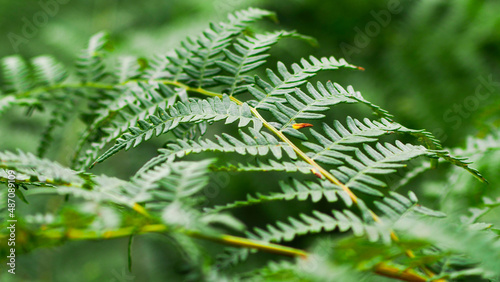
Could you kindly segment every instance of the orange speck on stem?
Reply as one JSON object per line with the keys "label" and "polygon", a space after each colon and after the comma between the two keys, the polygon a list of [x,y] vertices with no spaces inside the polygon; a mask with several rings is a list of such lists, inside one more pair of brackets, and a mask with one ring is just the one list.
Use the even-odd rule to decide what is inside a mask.
{"label": "orange speck on stem", "polygon": [[311,168],[311,172],[317,176],[318,178],[322,179],[323,177],[323,175],[316,170],[317,169]]}
{"label": "orange speck on stem", "polygon": [[293,124],[292,127],[296,130],[307,127],[311,127],[314,125],[307,123],[295,123],[297,124]]}

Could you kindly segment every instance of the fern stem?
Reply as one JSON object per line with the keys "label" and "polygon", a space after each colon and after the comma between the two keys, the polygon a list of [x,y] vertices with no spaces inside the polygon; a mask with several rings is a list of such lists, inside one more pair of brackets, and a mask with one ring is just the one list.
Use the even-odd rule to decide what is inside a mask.
{"label": "fern stem", "polygon": [[326,170],[309,157],[292,142],[280,131],[266,121],[260,114],[257,109],[250,107],[252,112],[263,124],[267,128],[276,135],[283,141],[289,145],[297,154],[299,156],[305,161],[316,168],[323,176],[331,182],[341,187],[349,196],[356,205],[358,201],[357,196],[346,186]]}
{"label": "fern stem", "polygon": [[161,233],[171,231],[175,231],[193,238],[201,239],[228,245],[239,247],[250,248],[281,255],[296,257],[296,256],[306,258],[308,253],[302,250],[276,244],[243,238],[230,235],[211,235],[203,234],[197,231],[181,229],[174,229],[162,224],[153,224],[149,225],[145,225],[139,228],[131,227],[122,228],[114,230],[110,230],[102,232],[98,231],[76,229],[72,228],[65,231],[55,229],[42,231],[42,236],[51,239],[59,239],[84,240],[111,239],[131,236],[135,234],[154,233]]}
{"label": "fern stem", "polygon": [[376,265],[375,270],[374,270],[377,274],[391,278],[398,279],[403,281],[418,282],[424,282],[428,280],[427,278],[421,276],[417,273],[413,271],[410,269],[402,271],[397,268],[389,266],[389,265],[383,263],[379,263],[381,264]]}
{"label": "fern stem", "polygon": [[294,257],[298,256],[303,258],[307,257],[308,253],[302,250],[276,244],[270,243],[265,243],[261,241],[254,240],[228,235],[212,236],[193,231],[185,231],[184,234],[188,235],[195,238],[203,239],[219,243],[240,247],[250,248],[264,251],[281,255],[289,256]]}

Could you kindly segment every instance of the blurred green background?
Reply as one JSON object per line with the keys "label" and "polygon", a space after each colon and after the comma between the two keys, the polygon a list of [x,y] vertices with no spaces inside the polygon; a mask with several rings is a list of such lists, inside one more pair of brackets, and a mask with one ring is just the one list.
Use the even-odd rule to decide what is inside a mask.
{"label": "blurred green background", "polygon": [[[0,8],[0,57],[18,53],[27,58],[42,54],[51,54],[68,66],[72,65],[80,50],[92,34],[102,30],[109,30],[114,44],[114,56],[130,54],[147,58],[175,48],[186,35],[194,35],[206,28],[208,22],[224,20],[228,12],[252,6],[268,9],[276,12],[280,21],[276,25],[269,23],[271,27],[297,31],[315,37],[320,44],[316,48],[300,42],[288,41],[272,49],[273,57],[267,67],[273,67],[278,59],[288,65],[310,55],[344,57],[351,63],[365,67],[365,71],[342,71],[321,75],[318,80],[332,80],[344,86],[352,85],[363,94],[366,99],[385,108],[395,115],[395,120],[411,128],[425,128],[435,134],[448,147],[463,146],[467,135],[484,136],[500,124],[500,1],[458,0],[454,1],[434,0],[407,1],[381,0],[367,1],[279,0],[180,0],[148,1],[111,0],[105,1],[48,0],[36,1],[14,1],[0,0]],[[164,243],[169,238],[153,235],[148,235],[137,239],[134,245],[134,274],[126,271],[126,240],[115,240],[111,242],[72,242],[58,248],[43,249],[19,258],[19,279],[27,281],[157,281],[168,279],[180,279],[181,273],[189,268],[175,250]],[[12,110],[0,118],[0,149],[5,150],[20,149],[34,151],[47,118],[42,114],[26,119],[24,111]],[[219,197],[216,202],[242,197],[249,190],[269,190],[265,185],[276,185],[272,175],[259,180],[253,174],[236,178],[229,174],[214,175],[214,198]],[[136,152],[124,153],[108,162],[108,166],[97,170],[122,177],[129,175],[154,154],[164,140],[156,139]],[[79,129],[69,129],[73,137],[64,139],[57,144],[50,157],[66,164]],[[280,208],[264,206],[249,217],[244,210],[237,216],[244,217],[249,221],[271,212],[279,218]],[[492,185],[499,184],[498,165],[484,172]],[[432,172],[432,176],[445,181],[444,173]],[[488,163],[498,162],[498,154],[489,157]],[[50,202],[44,202],[44,209],[50,212]],[[21,205],[18,210],[30,210]],[[2,271],[0,278],[8,279]]]}

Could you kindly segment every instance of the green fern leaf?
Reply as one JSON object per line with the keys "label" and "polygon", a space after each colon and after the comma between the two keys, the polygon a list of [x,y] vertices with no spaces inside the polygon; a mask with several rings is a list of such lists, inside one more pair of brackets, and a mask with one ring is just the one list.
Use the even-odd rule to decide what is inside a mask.
{"label": "green fern leaf", "polygon": [[141,75],[141,70],[140,72],[141,67],[137,58],[135,57],[129,56],[125,56],[127,57],[123,57],[119,58],[116,70],[113,74],[116,78],[117,82],[121,84],[138,77]]}
{"label": "green fern leaf", "polygon": [[158,164],[165,162],[170,162],[177,158],[193,153],[197,153],[209,151],[214,151],[232,153],[232,152],[244,155],[248,154],[264,156],[271,152],[277,159],[281,159],[284,151],[291,160],[298,158],[292,148],[287,144],[283,142],[279,142],[275,137],[265,132],[260,132],[252,128],[249,128],[251,135],[240,130],[240,139],[234,137],[228,134],[224,133],[220,136],[215,136],[216,142],[209,139],[189,140],[178,140],[174,143],[167,144],[165,148],[160,149],[160,155],[152,159],[141,168],[141,171],[147,170]]}
{"label": "green fern leaf", "polygon": [[32,76],[31,72],[28,66],[24,60],[18,55],[2,58],[2,72],[4,83],[4,90],[8,93],[23,93],[31,89],[33,85]]}
{"label": "green fern leaf", "polygon": [[294,172],[299,172],[303,173],[308,174],[312,173],[314,167],[306,162],[302,161],[298,161],[290,162],[281,160],[279,162],[271,159],[266,162],[256,159],[255,163],[248,163],[244,164],[240,163],[236,164],[237,165],[231,163],[223,166],[212,167],[211,169],[214,171],[220,171],[243,172],[267,172],[271,171]]}
{"label": "green fern leaf", "polygon": [[168,66],[169,73],[168,78],[175,80],[183,81],[194,80],[194,84],[198,87],[205,87],[214,85],[214,81],[211,77],[217,74],[220,70],[214,63],[220,59],[221,52],[230,45],[231,41],[245,29],[247,25],[265,17],[273,17],[274,13],[260,9],[250,8],[246,10],[236,12],[229,16],[228,22],[223,22],[216,24],[211,24],[210,28],[206,29],[198,38],[189,40],[182,43],[182,48],[176,50],[176,54],[172,56],[168,56],[168,60],[172,63]]}
{"label": "green fern leaf", "polygon": [[84,50],[78,59],[76,65],[76,70],[78,75],[83,83],[95,82],[99,81],[104,78],[107,74],[104,65],[103,58],[107,44],[109,44],[109,35],[104,32],[100,32],[91,37],[89,41],[88,47]]}
{"label": "green fern leaf", "polygon": [[16,178],[21,182],[24,182],[32,184],[44,184],[44,183],[52,185],[72,185],[80,187],[85,183],[85,177],[79,172],[66,168],[55,162],[45,159],[41,159],[30,153],[26,153],[19,151],[16,153],[8,152],[0,152],[0,168],[13,170],[17,172]]}
{"label": "green fern leaf", "polygon": [[426,148],[422,146],[416,146],[409,144],[404,144],[396,140],[396,146],[388,143],[384,145],[377,143],[375,149],[365,144],[363,147],[366,154],[359,150],[354,151],[357,158],[349,157],[344,160],[351,166],[341,166],[330,172],[348,187],[361,192],[376,196],[383,196],[379,189],[388,186],[385,182],[373,177],[375,175],[385,175],[395,173],[397,168],[406,166],[401,162],[405,162],[420,156],[425,156],[429,153]]}
{"label": "green fern leaf", "polygon": [[32,63],[34,71],[34,76],[37,83],[42,86],[54,86],[59,84],[67,78],[68,74],[63,65],[50,56],[39,56],[32,59]]}
{"label": "green fern leaf", "polygon": [[287,101],[282,96],[286,93],[291,93],[295,91],[295,88],[306,83],[308,79],[316,75],[319,71],[326,70],[335,70],[343,67],[352,68],[357,68],[357,67],[349,64],[343,59],[337,60],[333,57],[328,58],[324,57],[320,59],[310,56],[309,59],[311,63],[305,59],[300,60],[300,65],[295,63],[291,66],[294,73],[290,73],[284,64],[280,62],[278,64],[278,71],[282,78],[277,75],[271,70],[267,69],[267,75],[272,84],[269,83],[257,76],[255,78],[255,82],[258,87],[248,86],[248,91],[257,99],[255,100],[249,101],[249,104],[258,109],[275,110],[275,102],[283,102]]}
{"label": "green fern leaf", "polygon": [[380,136],[402,129],[400,125],[383,118],[379,121],[372,121],[366,118],[362,122],[347,116],[347,128],[342,125],[339,121],[334,121],[332,128],[326,124],[323,124],[324,135],[313,129],[309,130],[319,144],[308,142],[303,142],[303,145],[314,151],[307,154],[312,159],[319,162],[336,165],[342,164],[344,159],[349,156],[342,152],[351,151],[356,151],[355,145],[370,142],[376,142]]}
{"label": "green fern leaf", "polygon": [[310,198],[312,202],[317,202],[324,198],[329,202],[337,202],[339,198],[342,200],[347,207],[352,206],[352,199],[342,190],[338,187],[327,181],[322,181],[318,183],[309,181],[305,182],[301,182],[294,179],[291,184],[281,181],[280,185],[282,192],[276,192],[268,195],[256,194],[255,196],[247,195],[247,200],[243,201],[237,201],[208,209],[207,211],[215,213],[229,209],[254,205],[274,201],[290,201],[295,199],[299,201],[305,201]]}
{"label": "green fern leaf", "polygon": [[[181,101],[188,102],[186,92],[182,90],[175,92],[170,88],[162,84],[129,83],[121,89],[125,92],[117,96],[113,95],[111,102],[106,102],[102,109],[96,112],[96,117],[83,134],[78,143],[74,161],[74,165],[81,167],[87,166],[96,158],[99,151],[111,142],[127,131],[129,127],[137,126],[139,121],[154,113],[159,106],[165,108],[173,105],[179,98]],[[102,135],[96,140],[92,137],[97,134]],[[89,144],[90,140],[94,141]],[[82,155],[84,148],[86,149]]]}
{"label": "green fern leaf", "polygon": [[205,121],[211,122],[214,121],[225,120],[226,124],[239,120],[238,127],[246,126],[252,120],[256,129],[261,129],[262,123],[252,115],[249,107],[246,103],[239,105],[231,101],[226,94],[222,100],[217,97],[186,103],[178,102],[170,108],[157,107],[155,114],[151,115],[145,120],[138,120],[139,127],[129,127],[130,133],[126,133],[119,139],[115,145],[95,161],[94,164],[102,161],[113,155],[123,149],[127,150],[132,147],[135,147],[153,137],[168,132],[176,127],[181,123],[193,123]]}
{"label": "green fern leaf", "polygon": [[[325,116],[322,114],[318,114],[318,112],[329,110],[329,107],[341,103],[351,103],[366,102],[357,91],[356,96],[349,94],[342,88],[339,85],[328,83],[326,88],[320,83],[318,83],[319,92],[315,90],[311,83],[307,83],[307,88],[311,96],[306,95],[305,93],[298,89],[294,90],[297,98],[287,93],[284,94],[286,100],[292,107],[285,105],[279,101],[275,103],[277,109],[272,112],[281,124],[280,131],[301,139],[306,139],[305,135],[299,131],[292,128],[292,125],[296,123],[296,119],[304,119],[308,120],[313,119],[320,119]],[[390,115],[384,114],[384,118],[390,118]],[[381,110],[381,112],[386,113],[386,111]]]}
{"label": "green fern leaf", "polygon": [[[279,31],[277,32],[262,34],[258,34],[253,37],[247,36],[243,39],[239,39],[232,46],[235,50],[237,54],[230,50],[224,48],[224,52],[229,61],[221,61],[215,62],[219,67],[228,72],[231,76],[218,76],[214,77],[215,80],[223,84],[230,86],[228,93],[231,95],[247,90],[247,85],[254,81],[251,77],[242,75],[257,68],[266,62],[266,58],[270,55],[264,53],[267,51],[282,38],[297,35],[293,32]],[[244,85],[237,86],[242,83]]]}
{"label": "green fern leaf", "polygon": [[2,114],[10,108],[15,105],[28,106],[36,106],[40,105],[40,101],[38,99],[28,98],[21,98],[17,97],[14,95],[7,95],[1,96],[0,94],[0,115]]}
{"label": "green fern leaf", "polygon": [[463,157],[456,157],[451,155],[449,151],[445,150],[430,150],[428,156],[434,158],[442,158],[447,161],[459,167],[463,168],[469,172],[480,181],[486,183],[487,183],[487,180],[480,174],[478,170],[473,168],[469,166],[469,164],[473,163],[467,159],[469,158]]}
{"label": "green fern leaf", "polygon": [[59,105],[51,114],[51,118],[48,125],[42,135],[42,138],[40,142],[39,146],[37,150],[37,154],[39,157],[43,157],[47,151],[50,145],[54,140],[54,132],[57,127],[63,126],[72,112],[75,105],[70,99],[69,101],[62,101]]}

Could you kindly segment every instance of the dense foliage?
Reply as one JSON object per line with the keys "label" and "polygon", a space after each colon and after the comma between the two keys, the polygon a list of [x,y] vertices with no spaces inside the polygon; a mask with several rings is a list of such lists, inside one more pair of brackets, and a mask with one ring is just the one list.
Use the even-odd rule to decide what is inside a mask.
{"label": "dense foliage", "polygon": [[[17,256],[32,253],[43,247],[54,247],[75,240],[103,240],[128,237],[129,269],[133,272],[134,239],[150,233],[159,233],[168,237],[167,243],[185,265],[178,278],[189,280],[305,280],[309,281],[375,279],[386,277],[409,281],[482,278],[496,280],[500,275],[500,246],[497,226],[482,217],[500,205],[500,201],[468,188],[486,180],[466,157],[478,158],[500,148],[500,131],[493,129],[483,138],[470,138],[466,147],[447,149],[428,131],[406,127],[387,111],[366,99],[351,86],[344,87],[331,81],[313,81],[316,74],[342,70],[357,72],[364,70],[341,59],[310,56],[291,64],[278,63],[266,69],[266,60],[273,60],[269,49],[282,40],[315,41],[294,31],[261,31],[253,25],[266,18],[276,20],[275,13],[253,8],[231,14],[226,21],[211,25],[199,35],[185,39],[177,49],[150,58],[110,57],[112,49],[108,34],[103,32],[93,35],[76,62],[74,71],[46,55],[27,60],[17,55],[2,58],[2,94],[0,98],[0,114],[16,107],[25,107],[30,115],[40,111],[51,113],[37,152],[0,151],[0,181],[7,184],[14,174],[18,203],[52,195],[50,211],[43,208],[17,218]],[[166,143],[155,156],[138,165],[137,171],[123,180],[111,174],[98,174],[93,171],[109,164],[119,155],[130,154],[148,142],[158,139]],[[249,174],[255,177],[273,173],[257,192],[242,186],[246,199],[224,189],[224,198],[216,199],[211,190],[221,173],[227,176]],[[447,175],[438,175],[439,179],[421,185],[435,192],[425,194],[428,202],[440,197],[438,191],[445,191],[440,205],[425,206],[416,196],[422,192],[408,184],[434,168],[453,164]],[[75,134],[73,149],[70,161],[63,165],[44,157],[67,134]],[[261,218],[250,220],[241,214],[262,205],[272,206]],[[1,196],[1,217],[9,215],[9,189],[3,189]],[[8,221],[2,220],[2,257],[7,257]],[[83,132],[75,133],[72,128],[76,124],[84,124]]]}

